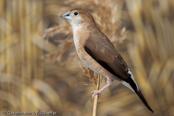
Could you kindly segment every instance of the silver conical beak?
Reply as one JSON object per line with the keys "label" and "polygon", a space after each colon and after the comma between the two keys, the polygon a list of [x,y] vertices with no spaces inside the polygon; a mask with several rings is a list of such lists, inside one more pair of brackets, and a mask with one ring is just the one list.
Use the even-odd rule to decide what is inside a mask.
{"label": "silver conical beak", "polygon": [[69,13],[71,12],[68,11],[60,16],[63,18],[69,20],[71,20],[70,14]]}

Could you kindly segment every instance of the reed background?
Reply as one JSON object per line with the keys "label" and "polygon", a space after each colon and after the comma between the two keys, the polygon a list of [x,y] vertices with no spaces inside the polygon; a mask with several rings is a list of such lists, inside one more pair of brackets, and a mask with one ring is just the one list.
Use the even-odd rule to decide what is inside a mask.
{"label": "reed background", "polygon": [[[60,18],[60,15],[73,8],[83,8],[89,10],[92,14],[101,30],[109,37],[126,61],[132,71],[137,82],[143,94],[154,111],[153,114],[147,109],[136,95],[117,81],[101,94],[98,103],[97,116],[174,116],[174,28],[174,0],[82,0],[84,1],[76,0],[0,0],[0,114],[3,111],[19,111],[23,112],[40,111],[52,111],[57,112],[57,116],[90,116],[92,113],[91,91],[96,88],[91,74],[83,65],[78,58],[73,44],[72,33],[72,28],[68,22]],[[102,87],[105,83],[104,78],[101,82]],[[83,73],[85,72],[87,76]]]}

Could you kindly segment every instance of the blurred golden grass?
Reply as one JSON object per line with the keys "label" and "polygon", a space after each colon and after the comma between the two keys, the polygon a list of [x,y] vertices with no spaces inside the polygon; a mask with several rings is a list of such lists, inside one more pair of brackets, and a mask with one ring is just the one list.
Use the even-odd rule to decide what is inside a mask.
{"label": "blurred golden grass", "polygon": [[[74,47],[72,29],[69,23],[59,17],[63,13],[73,8],[83,8],[88,10],[92,13],[97,24],[105,34],[109,37],[128,64],[133,73],[135,78],[145,97],[154,111],[154,114],[148,111],[136,95],[118,82],[114,82],[114,84],[100,95],[97,112],[97,116],[113,116],[117,115],[122,116],[149,116],[153,115],[158,116],[174,116],[174,59],[174,21],[174,4],[173,0],[150,0],[148,1],[142,0],[86,0],[82,1],[78,0],[24,0],[0,0],[0,113],[3,111],[42,111],[56,111],[58,116],[88,116],[92,114],[92,104],[90,91],[96,88],[94,87],[87,77],[84,77],[83,70],[86,71],[87,76],[92,77],[94,73],[82,65],[82,69]],[[105,81],[101,81],[101,86],[105,85]],[[93,77],[92,80],[96,81]]]}

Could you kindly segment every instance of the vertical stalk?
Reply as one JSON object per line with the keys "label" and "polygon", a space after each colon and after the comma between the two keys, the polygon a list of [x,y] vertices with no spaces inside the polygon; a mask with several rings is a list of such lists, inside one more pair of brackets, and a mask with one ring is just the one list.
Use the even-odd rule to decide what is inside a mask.
{"label": "vertical stalk", "polygon": [[[95,95],[94,97],[93,110],[92,116],[96,116],[97,107],[98,95]],[[96,90],[99,90],[100,82],[100,75],[97,75],[97,85]]]}

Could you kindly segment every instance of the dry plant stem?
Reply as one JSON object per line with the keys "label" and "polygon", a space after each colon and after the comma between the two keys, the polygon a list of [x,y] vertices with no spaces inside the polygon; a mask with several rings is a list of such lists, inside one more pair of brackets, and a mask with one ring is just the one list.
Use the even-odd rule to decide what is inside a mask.
{"label": "dry plant stem", "polygon": [[[97,106],[98,94],[94,96],[93,110],[93,112],[92,116],[96,116]],[[100,75],[97,75],[98,79],[97,77],[97,85],[96,90],[99,90],[100,82]]]}

